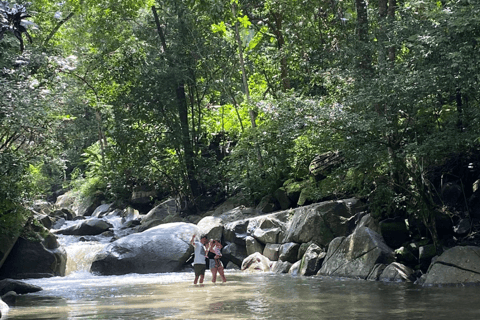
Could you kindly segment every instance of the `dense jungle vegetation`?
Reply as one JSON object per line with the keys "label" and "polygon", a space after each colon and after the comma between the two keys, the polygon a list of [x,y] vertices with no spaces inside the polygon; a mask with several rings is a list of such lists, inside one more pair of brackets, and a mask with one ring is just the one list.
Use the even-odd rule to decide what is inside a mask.
{"label": "dense jungle vegetation", "polygon": [[[373,0],[121,0],[68,0],[64,1],[36,0],[32,2],[0,3],[0,228],[11,230],[24,216],[21,209],[32,200],[51,196],[60,190],[77,189],[84,197],[101,191],[106,200],[128,204],[133,191],[154,191],[157,200],[176,195],[188,214],[202,211],[241,191],[254,205],[280,188],[299,188],[306,193],[299,204],[348,196],[362,197],[377,218],[415,216],[424,222],[436,242],[435,214],[470,215],[472,209],[466,201],[449,206],[441,196],[441,187],[452,180],[462,186],[462,200],[474,195],[473,183],[478,177],[480,125],[480,2],[475,0]],[[336,166],[315,179],[308,168],[315,156],[329,152],[340,155]]]}

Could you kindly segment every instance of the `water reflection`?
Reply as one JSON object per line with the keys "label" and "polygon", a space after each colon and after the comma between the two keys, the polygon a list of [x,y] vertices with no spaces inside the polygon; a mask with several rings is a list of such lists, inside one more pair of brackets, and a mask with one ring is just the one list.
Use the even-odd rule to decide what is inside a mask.
{"label": "water reflection", "polygon": [[423,288],[407,284],[393,284],[344,279],[337,279],[310,277],[292,277],[287,275],[265,274],[246,274],[230,270],[227,274],[229,283],[212,285],[208,276],[204,286],[193,286],[193,273],[182,273],[116,276],[96,276],[86,273],[77,273],[64,278],[32,279],[26,281],[44,288],[44,291],[19,297],[17,307],[10,309],[7,319],[196,319],[449,319],[453,318],[476,319],[480,318],[480,311],[477,307],[480,301],[480,287]]}

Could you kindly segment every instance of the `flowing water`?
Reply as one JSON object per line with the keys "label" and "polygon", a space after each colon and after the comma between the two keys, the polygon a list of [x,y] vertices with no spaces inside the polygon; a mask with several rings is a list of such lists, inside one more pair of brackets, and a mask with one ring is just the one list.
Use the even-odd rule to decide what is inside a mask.
{"label": "flowing water", "polygon": [[159,274],[132,274],[121,276],[95,276],[88,272],[93,256],[108,243],[108,239],[92,238],[87,242],[79,241],[78,237],[64,236],[60,240],[66,248],[68,256],[67,276],[41,279],[25,279],[24,281],[42,287],[42,291],[17,297],[17,305],[9,310],[5,319],[165,319],[354,319],[480,319],[480,287],[421,287],[411,284],[389,283],[315,277],[293,277],[289,275],[266,273],[243,273],[239,271],[227,270],[227,284],[211,284],[208,270],[204,285],[193,285],[194,272]]}

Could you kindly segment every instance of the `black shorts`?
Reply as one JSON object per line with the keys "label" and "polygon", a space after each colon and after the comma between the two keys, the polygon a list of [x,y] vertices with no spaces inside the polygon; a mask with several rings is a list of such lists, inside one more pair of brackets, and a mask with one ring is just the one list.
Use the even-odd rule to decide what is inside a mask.
{"label": "black shorts", "polygon": [[196,276],[205,275],[206,265],[204,264],[194,264],[195,277]]}

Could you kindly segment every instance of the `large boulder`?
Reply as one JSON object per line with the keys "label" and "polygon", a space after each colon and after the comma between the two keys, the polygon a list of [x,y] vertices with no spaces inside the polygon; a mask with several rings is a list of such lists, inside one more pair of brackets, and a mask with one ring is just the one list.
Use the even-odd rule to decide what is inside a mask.
{"label": "large boulder", "polygon": [[224,246],[222,250],[223,258],[228,260],[232,262],[236,265],[240,267],[242,263],[242,262],[247,256],[247,254],[245,246],[242,246],[235,243],[229,243],[225,246]]}
{"label": "large boulder", "polygon": [[[161,222],[163,220],[169,215],[177,213],[178,209],[177,204],[175,199],[169,199],[156,206],[152,209],[144,216],[143,216],[141,221],[143,225],[148,225],[155,228],[156,224],[152,224],[152,221],[157,221]],[[144,229],[143,231],[148,229]]]}
{"label": "large boulder", "polygon": [[263,244],[267,244],[271,243],[273,244],[280,243],[284,236],[286,228],[286,212],[282,212],[278,214],[272,214],[250,219],[249,224],[247,229],[247,233],[252,236],[256,239]]}
{"label": "large boulder", "polygon": [[291,262],[285,261],[276,261],[272,263],[271,272],[276,273],[288,273],[293,264]]}
{"label": "large boulder", "polygon": [[247,229],[249,222],[248,220],[237,220],[239,221],[230,222],[224,225],[223,233],[224,237],[224,241],[229,242],[235,243],[241,245],[246,245],[247,231]]}
{"label": "large boulder", "polygon": [[480,284],[480,247],[474,246],[457,246],[445,251],[435,260],[431,264],[426,276],[424,284],[427,285],[461,284],[472,283]]}
{"label": "large boulder", "polygon": [[355,215],[363,209],[363,203],[356,199],[347,199],[345,200],[324,202],[304,207],[294,210],[294,216],[287,227],[287,231],[283,242],[294,242],[301,243],[314,242],[319,245],[325,246],[336,237],[346,236],[354,223],[352,220]]}
{"label": "large boulder", "polygon": [[102,219],[96,218],[91,218],[87,220],[79,221],[76,225],[63,229],[56,230],[53,232],[57,234],[70,235],[98,235],[114,227],[110,223]]}
{"label": "large boulder", "polygon": [[0,280],[0,296],[2,296],[8,292],[12,291],[18,294],[24,294],[37,292],[43,290],[41,287],[30,284],[27,283],[19,280],[11,279],[2,279],[4,280]]}
{"label": "large boulder", "polygon": [[149,273],[174,272],[181,270],[193,251],[193,247],[189,243],[193,234],[198,234],[199,231],[196,225],[182,222],[164,224],[147,230],[141,233],[132,234],[122,238],[110,244],[97,254],[91,266],[91,272],[106,275],[121,275],[131,273],[138,273],[142,274]]}
{"label": "large boulder", "polygon": [[223,222],[221,218],[219,217],[208,216],[198,221],[197,226],[201,234],[203,234],[207,235],[208,239],[212,239],[221,241],[223,234],[224,227],[223,226]]}
{"label": "large boulder", "polygon": [[262,245],[258,240],[257,241],[254,237],[248,236],[244,239],[246,239],[246,249],[247,255],[250,255],[257,252],[259,253],[263,253],[264,247],[263,243]]}
{"label": "large boulder", "polygon": [[404,265],[397,262],[393,262],[385,268],[379,278],[380,281],[391,282],[414,282],[415,280],[414,270]]}
{"label": "large boulder", "polygon": [[379,234],[366,227],[360,227],[352,234],[347,237],[339,237],[334,239],[329,245],[327,255],[318,274],[321,275],[345,277],[367,279],[369,275],[374,269],[375,265],[380,264],[388,264],[394,261],[394,252],[385,243]]}
{"label": "large boulder", "polygon": [[289,243],[282,244],[280,247],[279,254],[279,260],[284,261],[288,261],[292,263],[298,261],[298,253],[300,246],[299,244],[293,242],[289,242]]}
{"label": "large boulder", "polygon": [[38,278],[58,276],[65,276],[66,264],[67,257],[65,249],[58,243],[54,235],[48,234],[43,240],[30,240],[20,237],[10,253],[4,264],[0,270],[0,274],[2,278],[22,279],[27,278]]}
{"label": "large boulder", "polygon": [[255,253],[251,255],[250,255],[244,259],[242,263],[241,268],[242,271],[257,272],[266,272],[270,271],[271,264],[272,264],[270,260],[266,257],[259,253]]}
{"label": "large boulder", "polygon": [[325,250],[313,243],[308,247],[308,248],[302,258],[300,267],[299,271],[299,275],[305,276],[309,276],[314,275],[319,271],[321,267],[326,255]]}

